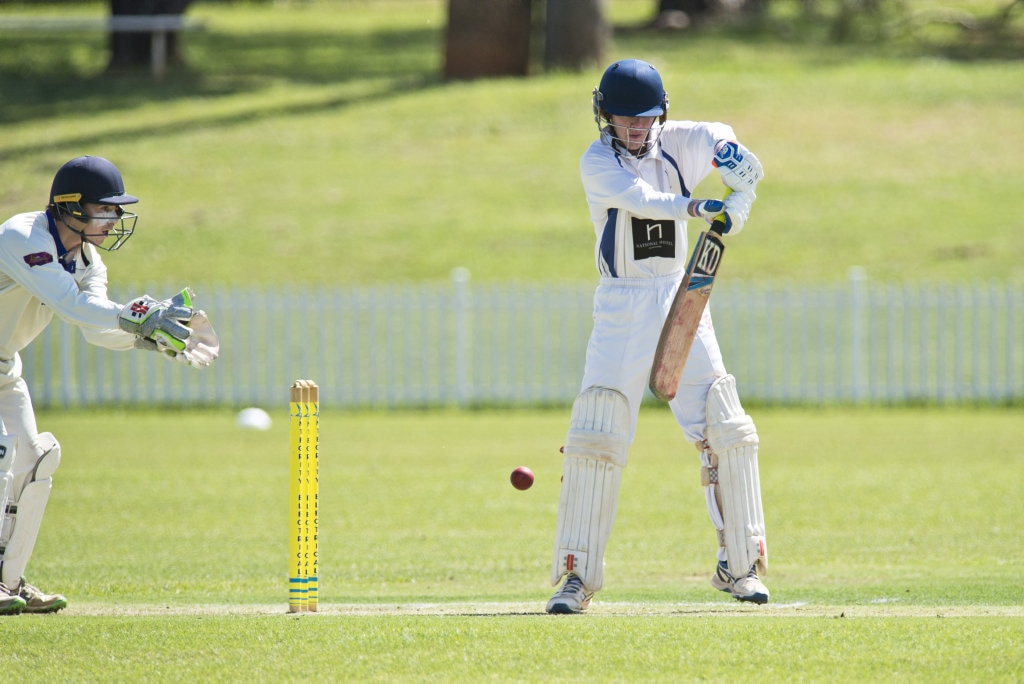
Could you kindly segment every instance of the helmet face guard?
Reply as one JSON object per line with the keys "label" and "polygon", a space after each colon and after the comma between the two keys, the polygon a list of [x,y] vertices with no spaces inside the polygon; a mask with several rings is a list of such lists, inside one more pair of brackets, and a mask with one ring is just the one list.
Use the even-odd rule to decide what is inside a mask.
{"label": "helmet face guard", "polygon": [[[666,120],[669,103],[660,75],[652,65],[640,60],[630,59],[616,62],[607,68],[598,87],[594,89],[592,103],[595,121],[601,131],[606,125],[612,116],[637,117],[656,117],[661,124]],[[653,144],[660,129],[652,126],[644,146],[635,154],[640,157],[647,152]],[[626,149],[626,142],[610,131],[613,140]]]}
{"label": "helmet face guard", "polygon": [[[136,213],[125,212],[121,205],[137,203],[139,198],[126,193],[120,172],[112,163],[102,157],[84,156],[73,159],[60,168],[54,178],[51,189],[49,206],[53,208],[56,218],[63,220],[69,217],[87,224],[94,222],[114,222],[106,236],[99,244],[89,239],[102,236],[70,228],[99,249],[114,251],[120,248],[134,232],[137,219]],[[117,208],[113,215],[88,215],[82,206],[86,204],[113,205]]]}
{"label": "helmet face guard", "polygon": [[[134,213],[125,211],[119,204],[114,215],[88,215],[79,200],[73,198],[79,193],[75,193],[71,195],[60,195],[54,198],[53,205],[56,218],[64,221],[71,230],[96,247],[111,252],[117,250],[133,235],[138,216]],[[69,225],[66,220],[69,217],[88,224],[92,222],[115,222],[100,242],[94,242],[90,239],[101,235],[89,233],[87,229],[79,231]]]}

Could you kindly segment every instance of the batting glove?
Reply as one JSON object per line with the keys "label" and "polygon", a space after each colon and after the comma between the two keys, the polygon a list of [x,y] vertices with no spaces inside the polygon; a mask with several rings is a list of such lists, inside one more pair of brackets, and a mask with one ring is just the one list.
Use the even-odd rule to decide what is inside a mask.
{"label": "batting glove", "polygon": [[722,140],[717,142],[715,155],[712,161],[713,166],[718,169],[725,185],[735,192],[748,191],[753,192],[763,175],[763,168],[757,157],[748,149],[736,141]]}
{"label": "batting glove", "polygon": [[725,200],[725,215],[729,217],[729,229],[732,235],[738,234],[743,228],[749,217],[752,204],[756,196],[751,190],[746,192],[732,192]]}
{"label": "batting glove", "polygon": [[[729,232],[732,228],[733,223],[731,218],[727,211],[727,205],[725,201],[714,199],[708,199],[704,200],[693,200],[689,203],[687,211],[690,216],[702,218],[718,232],[725,234]],[[716,226],[716,223],[721,224]]]}

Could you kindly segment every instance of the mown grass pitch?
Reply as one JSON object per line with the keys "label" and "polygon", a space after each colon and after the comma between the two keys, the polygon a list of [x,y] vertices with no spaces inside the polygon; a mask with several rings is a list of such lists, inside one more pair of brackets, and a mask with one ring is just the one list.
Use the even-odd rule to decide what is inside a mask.
{"label": "mown grass pitch", "polygon": [[[586,616],[559,617],[543,615],[560,469],[559,451],[569,409],[342,413],[325,408],[321,424],[321,615],[287,615],[287,407],[283,401],[270,432],[241,432],[231,411],[46,411],[40,425],[56,433],[65,450],[29,579],[69,595],[70,607],[56,616],[22,616],[0,620],[0,630],[19,646],[0,657],[24,681],[176,680],[426,679],[679,679],[860,680],[1012,680],[1023,675],[1024,591],[1017,578],[1024,543],[1014,531],[1024,509],[1015,491],[1024,460],[1017,412],[991,409],[750,409],[761,431],[763,484],[770,543],[772,603],[764,608],[739,604],[709,587],[714,537],[701,499],[696,456],[662,408],[645,408],[623,485],[620,511],[607,560],[606,586]],[[538,483],[525,493],[510,487],[508,473],[520,463],[533,467]]]}

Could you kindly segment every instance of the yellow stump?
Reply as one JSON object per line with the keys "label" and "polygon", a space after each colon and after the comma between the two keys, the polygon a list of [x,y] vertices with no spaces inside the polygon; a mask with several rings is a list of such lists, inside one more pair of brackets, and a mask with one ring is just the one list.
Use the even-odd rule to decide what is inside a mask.
{"label": "yellow stump", "polygon": [[308,573],[307,577],[308,589],[307,607],[310,612],[318,611],[318,488],[319,466],[319,387],[310,381],[310,393],[308,405],[308,428],[306,437],[307,453],[306,481],[307,489],[307,515]]}
{"label": "yellow stump", "polygon": [[290,388],[290,469],[289,606],[289,612],[317,611],[318,606],[318,496],[319,424],[319,389],[315,382],[308,380],[297,380]]}

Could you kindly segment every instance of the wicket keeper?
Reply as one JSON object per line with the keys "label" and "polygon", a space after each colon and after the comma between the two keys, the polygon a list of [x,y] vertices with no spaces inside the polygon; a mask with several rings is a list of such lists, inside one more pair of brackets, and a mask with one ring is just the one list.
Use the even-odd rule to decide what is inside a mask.
{"label": "wicket keeper", "polygon": [[107,270],[99,251],[117,251],[134,233],[137,215],[123,209],[139,200],[126,192],[120,171],[108,160],[94,156],[81,156],[67,162],[55,174],[45,210],[18,214],[0,225],[0,523],[0,614],[53,613],[68,605],[64,595],[45,593],[25,581],[24,573],[33,550],[50,493],[53,474],[61,460],[61,446],[50,432],[39,433],[19,354],[56,316],[79,328],[87,342],[113,350],[147,349],[198,367],[210,365],[219,355],[219,341],[204,313],[193,307],[191,290],[186,289],[169,300],[158,301],[145,294],[121,305],[107,297]]}

